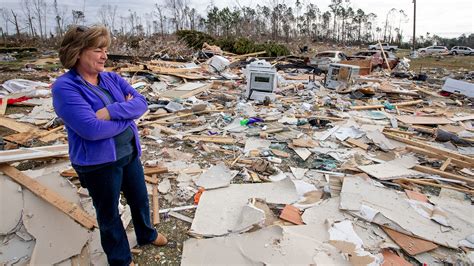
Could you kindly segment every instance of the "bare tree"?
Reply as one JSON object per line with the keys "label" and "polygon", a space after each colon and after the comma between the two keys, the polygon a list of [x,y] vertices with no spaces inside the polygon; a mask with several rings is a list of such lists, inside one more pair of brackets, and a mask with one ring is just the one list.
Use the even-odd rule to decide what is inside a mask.
{"label": "bare tree", "polygon": [[185,14],[185,10],[188,5],[186,0],[166,0],[165,5],[166,3],[166,7],[170,10],[172,16],[171,18],[172,22],[174,25],[175,31],[177,31],[183,28],[183,23],[186,16]]}
{"label": "bare tree", "polygon": [[65,24],[65,20],[67,11],[67,7],[59,8],[58,3],[57,5],[57,0],[54,0],[53,4],[53,8],[55,13],[56,29],[56,34],[59,34],[57,35],[61,36],[63,35],[63,31]]}
{"label": "bare tree", "polygon": [[5,27],[3,28],[2,29],[2,36],[7,35],[9,33],[8,28],[8,24],[11,22],[10,13],[6,8],[0,8],[0,15],[2,16]]}
{"label": "bare tree", "polygon": [[165,9],[161,6],[157,4],[155,4],[156,11],[153,13],[157,16],[159,24],[160,32],[160,33],[163,39],[164,37],[164,25],[166,21],[166,17],[164,14],[163,9]]}
{"label": "bare tree", "polygon": [[[387,38],[388,37],[387,34],[387,30],[392,26],[389,26],[389,19],[393,13],[397,12],[398,11],[394,8],[390,9],[386,16],[386,20],[384,30],[384,35],[383,37],[384,41],[388,41]],[[388,33],[390,34],[390,30]]]}
{"label": "bare tree", "polygon": [[83,11],[79,10],[72,10],[72,23],[75,24],[75,25],[81,23],[79,22],[84,23],[85,19],[85,16]]}
{"label": "bare tree", "polygon": [[107,5],[103,5],[99,8],[98,12],[98,16],[102,24],[108,27],[113,31],[115,30],[115,20],[117,12],[117,5],[111,6],[113,5],[108,4]]}
{"label": "bare tree", "polygon": [[44,0],[32,0],[33,7],[33,11],[35,15],[38,22],[38,26],[40,34],[40,37],[43,38],[46,36],[46,33],[44,29],[43,28],[43,24],[45,25],[44,19],[46,18],[46,2],[45,4]]}
{"label": "bare tree", "polygon": [[337,17],[340,13],[341,3],[342,5],[342,0],[331,0],[331,4],[329,6],[330,9],[333,14],[334,23],[333,26],[333,39],[336,40],[337,32],[336,25]]}
{"label": "bare tree", "polygon": [[30,0],[21,0],[21,2],[22,10],[25,16],[27,26],[29,30],[30,36],[35,36],[36,34],[33,23],[33,20],[36,18],[33,16],[32,5]]}

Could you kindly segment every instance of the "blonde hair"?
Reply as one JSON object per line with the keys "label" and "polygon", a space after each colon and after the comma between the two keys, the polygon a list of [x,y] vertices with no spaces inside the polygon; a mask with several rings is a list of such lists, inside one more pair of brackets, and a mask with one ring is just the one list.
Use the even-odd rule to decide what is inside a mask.
{"label": "blonde hair", "polygon": [[60,61],[64,67],[68,69],[73,68],[76,64],[80,53],[86,49],[95,48],[108,48],[111,43],[111,39],[110,34],[107,28],[103,26],[95,26],[91,27],[81,26],[71,26],[64,36],[59,49],[59,55]]}

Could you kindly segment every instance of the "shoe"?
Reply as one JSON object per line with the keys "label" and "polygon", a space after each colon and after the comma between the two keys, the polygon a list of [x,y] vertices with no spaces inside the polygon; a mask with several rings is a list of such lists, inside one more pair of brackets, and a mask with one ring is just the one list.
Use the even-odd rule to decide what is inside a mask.
{"label": "shoe", "polygon": [[167,238],[163,235],[159,233],[158,234],[158,235],[156,239],[152,242],[153,245],[158,246],[165,246],[168,242]]}

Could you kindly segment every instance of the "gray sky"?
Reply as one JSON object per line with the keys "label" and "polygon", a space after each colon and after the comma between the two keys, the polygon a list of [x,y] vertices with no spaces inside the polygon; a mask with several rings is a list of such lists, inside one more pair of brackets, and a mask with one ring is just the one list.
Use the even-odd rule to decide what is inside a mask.
{"label": "gray sky", "polygon": [[[443,37],[457,37],[463,33],[469,34],[474,32],[474,1],[470,0],[417,0],[417,35],[423,34],[424,35],[428,32],[439,35]],[[164,3],[165,0],[93,0],[58,0],[59,5],[67,6],[69,14],[73,10],[82,10],[84,4],[87,21],[87,23],[94,23],[97,15],[97,9],[102,5],[107,4],[118,5],[118,12],[128,13],[128,10],[136,11],[139,14],[144,14],[151,11],[154,7],[154,3]],[[408,21],[400,23],[405,36],[412,34],[413,5],[412,0],[352,0],[351,5],[354,9],[361,8],[367,13],[372,12],[378,15],[377,19],[379,27],[383,24],[388,11],[392,8],[403,9],[408,16]],[[215,0],[214,4],[220,8],[227,6],[230,7],[241,5],[255,7],[257,3],[264,4],[269,4],[271,0],[256,1],[248,0]],[[205,15],[206,9],[211,3],[211,0],[197,1],[199,0],[188,0],[190,6],[195,8],[203,15]],[[19,4],[20,0],[0,0],[2,3],[0,7],[11,8],[20,12],[21,8]],[[327,10],[331,0],[312,0],[311,2],[319,7],[322,12]],[[283,1],[288,5],[293,6],[296,0],[287,0]],[[52,3],[54,0],[44,0],[48,3]],[[308,3],[310,0],[302,0],[303,3]],[[51,20],[47,24],[52,23],[52,15]],[[394,26],[398,27],[398,23]]]}

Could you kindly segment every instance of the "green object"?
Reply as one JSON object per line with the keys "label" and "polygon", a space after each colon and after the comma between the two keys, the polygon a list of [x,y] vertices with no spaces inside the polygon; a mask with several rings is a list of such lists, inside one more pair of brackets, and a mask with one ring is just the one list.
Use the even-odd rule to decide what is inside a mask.
{"label": "green object", "polygon": [[249,121],[249,119],[244,119],[240,121],[240,125],[243,126],[247,125]]}

